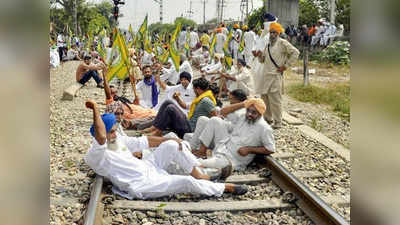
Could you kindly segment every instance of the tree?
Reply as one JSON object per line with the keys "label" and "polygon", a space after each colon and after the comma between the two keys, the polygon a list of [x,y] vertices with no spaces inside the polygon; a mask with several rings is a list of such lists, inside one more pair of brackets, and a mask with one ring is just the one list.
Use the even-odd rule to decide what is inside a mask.
{"label": "tree", "polygon": [[175,29],[175,25],[173,24],[163,24],[160,22],[156,22],[158,23],[154,23],[149,26],[149,31],[151,35],[158,34],[162,34],[167,32],[168,33],[172,33],[174,30]]}
{"label": "tree", "polygon": [[320,14],[318,9],[314,2],[314,0],[300,0],[299,3],[299,24],[300,26],[304,24],[305,24],[309,27],[316,23],[320,17]]}
{"label": "tree", "polygon": [[179,23],[183,24],[182,25],[182,27],[188,27],[188,26],[192,27],[192,28],[197,26],[196,22],[192,20],[184,18],[185,17],[177,17],[174,22],[175,25]]}
{"label": "tree", "polygon": [[[115,21],[112,17],[112,10],[113,6],[109,3],[105,2],[98,4],[87,4],[84,0],[51,0],[50,16],[50,20],[54,25],[54,32],[59,33],[67,33],[66,29],[67,25],[76,35],[82,34],[81,35],[87,34],[89,30],[96,31],[101,27],[106,27],[110,32],[110,27],[115,26]],[[77,5],[76,9],[77,13],[77,27],[81,28],[77,32],[74,28],[74,17],[70,14],[73,9],[75,1],[76,1]],[[95,28],[94,26],[100,26]]]}
{"label": "tree", "polygon": [[350,31],[350,23],[351,5],[350,0],[337,0],[336,3],[336,24],[343,24],[345,33],[349,33]]}
{"label": "tree", "polygon": [[263,24],[264,21],[263,16],[265,12],[264,7],[261,7],[255,10],[250,14],[246,20],[249,28],[252,29],[252,28],[257,26],[257,24]]}

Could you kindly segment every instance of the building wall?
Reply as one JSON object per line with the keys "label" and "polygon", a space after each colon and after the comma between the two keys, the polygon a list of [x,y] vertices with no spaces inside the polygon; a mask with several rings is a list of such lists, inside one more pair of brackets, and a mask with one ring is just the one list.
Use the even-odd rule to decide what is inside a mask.
{"label": "building wall", "polygon": [[298,26],[299,10],[299,0],[268,0],[267,3],[267,12],[269,12],[275,16],[278,17],[278,22],[282,24],[285,28],[289,25],[294,24],[292,25]]}

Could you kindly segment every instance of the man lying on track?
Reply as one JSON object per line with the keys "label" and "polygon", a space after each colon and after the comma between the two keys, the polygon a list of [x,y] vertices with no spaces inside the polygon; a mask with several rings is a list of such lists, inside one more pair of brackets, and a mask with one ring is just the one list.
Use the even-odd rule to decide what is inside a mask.
{"label": "man lying on track", "polygon": [[[94,123],[90,130],[93,137],[93,143],[85,157],[85,161],[96,173],[109,179],[119,190],[128,193],[125,197],[142,199],[155,198],[174,194],[183,193],[203,194],[209,196],[221,196],[224,192],[228,192],[239,195],[247,193],[246,186],[223,183],[216,183],[209,181],[210,177],[202,173],[196,168],[199,164],[196,158],[189,151],[186,143],[179,139],[159,137],[144,136],[139,138],[133,137],[121,136],[115,131],[117,130],[115,114],[106,114],[100,115],[97,104],[92,100],[86,101],[86,107],[93,110],[93,119]],[[171,162],[175,162],[191,176],[174,175],[168,174],[165,170]],[[157,149],[145,159],[141,160],[134,156],[143,149],[147,149],[150,147],[156,147]]]}
{"label": "man lying on track", "polygon": [[212,152],[212,157],[207,159],[198,159],[202,166],[206,168],[225,168],[230,165],[236,170],[244,169],[254,158],[255,154],[263,154],[267,155],[275,152],[275,143],[272,129],[262,117],[266,107],[262,99],[256,98],[252,98],[243,102],[231,105],[221,109],[221,114],[226,115],[242,108],[246,107],[246,113],[241,116],[237,122],[228,124],[227,122],[218,117],[212,117],[205,126],[199,137],[201,143],[199,151],[192,151],[198,156],[205,157],[207,148],[210,148],[211,143],[215,143],[215,147]]}

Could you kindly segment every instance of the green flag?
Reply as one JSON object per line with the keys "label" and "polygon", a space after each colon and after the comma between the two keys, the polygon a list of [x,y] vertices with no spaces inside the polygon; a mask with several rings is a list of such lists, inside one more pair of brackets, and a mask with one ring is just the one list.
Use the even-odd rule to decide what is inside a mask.
{"label": "green flag", "polygon": [[176,39],[181,30],[181,24],[179,23],[176,27],[176,28],[170,41],[170,46],[169,50],[171,58],[174,64],[176,71],[179,72],[180,62],[180,57],[178,49],[177,51],[176,43]]}
{"label": "green flag", "polygon": [[225,63],[228,68],[228,70],[230,70],[232,65],[232,56],[229,51],[228,46],[229,48],[229,44],[232,39],[232,30],[234,29],[229,29],[229,33],[225,42],[224,45],[223,49],[225,57],[224,55],[224,57]]}

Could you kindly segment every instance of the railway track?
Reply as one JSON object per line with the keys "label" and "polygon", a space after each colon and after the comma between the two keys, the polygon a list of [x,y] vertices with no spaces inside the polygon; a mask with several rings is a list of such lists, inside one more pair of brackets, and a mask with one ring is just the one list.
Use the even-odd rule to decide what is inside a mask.
{"label": "railway track", "polygon": [[[166,213],[180,213],[176,215],[182,216],[186,213],[206,213],[223,211],[224,212],[235,212],[258,211],[267,212],[279,210],[283,211],[298,208],[308,216],[310,220],[319,225],[328,224],[350,224],[345,219],[332,209],[325,200],[330,201],[329,204],[349,204],[349,202],[333,200],[332,196],[325,198],[321,198],[300,181],[298,177],[310,177],[321,176],[317,173],[291,173],[278,162],[279,159],[292,157],[287,154],[278,154],[274,157],[268,156],[262,159],[263,162],[258,163],[257,171],[262,171],[263,177],[258,174],[233,175],[228,178],[227,182],[246,184],[250,186],[250,191],[254,190],[254,187],[270,188],[276,184],[279,190],[271,190],[280,193],[276,198],[262,198],[249,200],[237,198],[220,200],[213,198],[199,198],[195,196],[187,196],[179,199],[167,198],[149,201],[121,200],[116,199],[105,190],[103,178],[99,176],[96,177],[92,191],[85,218],[84,225],[97,225],[111,222],[103,219],[105,212],[109,216],[116,216],[120,212],[127,214],[137,211],[142,212],[145,211],[149,217],[160,218],[154,223],[158,224]],[[140,221],[144,224],[154,224],[146,219],[138,216]],[[116,220],[124,223],[129,221],[128,217],[126,218],[120,217]],[[108,213],[103,209],[108,208]],[[142,213],[138,213],[137,215],[142,215]]]}
{"label": "railway track", "polygon": [[[349,224],[348,218],[344,218],[338,214],[337,207],[344,209],[349,208],[349,198],[344,198],[340,193],[350,192],[346,189],[338,193],[325,195],[332,185],[330,181],[321,187],[314,186],[315,182],[324,181],[336,176],[336,172],[328,177],[330,167],[321,169],[309,165],[318,156],[308,153],[291,150],[292,146],[285,146],[278,140],[278,151],[286,151],[276,153],[244,172],[236,173],[229,178],[228,182],[248,184],[250,194],[236,197],[226,194],[221,198],[206,198],[199,196],[181,195],[146,201],[129,201],[111,194],[110,185],[100,177],[95,177],[83,162],[83,156],[88,144],[82,139],[83,143],[82,147],[77,154],[76,149],[65,155],[62,166],[66,160],[73,162],[78,170],[72,171],[65,169],[68,165],[59,167],[50,179],[60,179],[66,182],[57,183],[51,187],[55,192],[51,194],[50,201],[51,207],[55,208],[55,217],[65,217],[65,221],[52,220],[49,224],[69,224],[73,225],[84,224],[189,224],[186,220],[190,217],[194,220],[191,224],[282,224],[279,217],[288,215],[291,219],[286,224]],[[306,145],[306,148],[313,149],[315,143],[310,141],[303,142],[313,131],[295,121],[290,122],[286,121],[284,133],[294,139],[300,139],[301,145]],[[326,148],[339,149],[336,153],[330,152],[334,157],[341,158],[345,161],[349,161],[349,154],[338,146],[332,146]],[[305,132],[305,136],[292,136],[291,129],[298,129]],[[292,166],[292,162],[300,160],[305,167]],[[318,140],[318,145],[330,146],[329,141]],[[270,170],[270,175],[266,177],[259,176],[260,172],[265,173]],[[85,125],[89,126],[91,121],[84,117]],[[230,222],[222,223],[225,219]],[[245,217],[247,222],[241,221]],[[69,213],[70,208],[74,209]]]}

